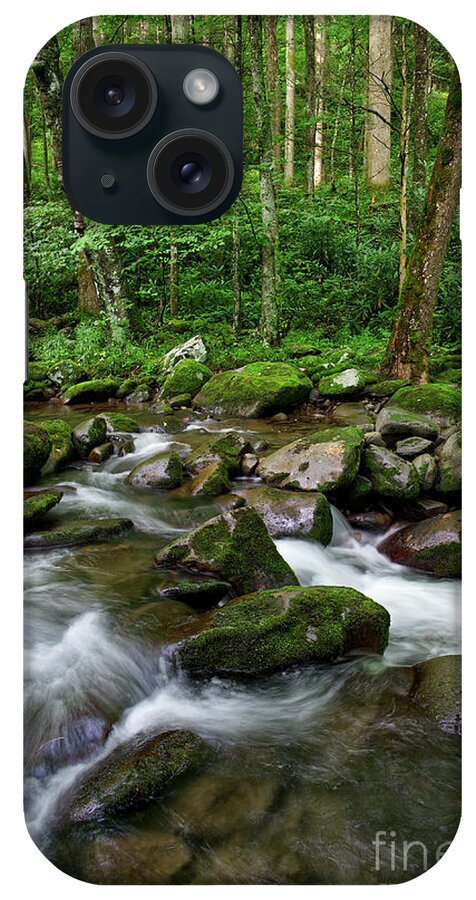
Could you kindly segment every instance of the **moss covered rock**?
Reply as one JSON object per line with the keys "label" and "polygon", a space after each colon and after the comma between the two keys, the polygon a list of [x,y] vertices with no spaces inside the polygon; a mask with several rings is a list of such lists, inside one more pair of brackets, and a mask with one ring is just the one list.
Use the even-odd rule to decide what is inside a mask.
{"label": "moss covered rock", "polygon": [[128,484],[144,488],[152,487],[160,489],[172,489],[178,487],[183,483],[184,477],[184,471],[182,459],[175,451],[163,451],[138,464],[129,474],[126,480]]}
{"label": "moss covered rock", "polygon": [[325,545],[329,544],[332,538],[333,528],[331,509],[327,498],[320,493],[290,491],[264,486],[243,491],[242,495],[246,500],[248,505],[252,506],[262,518],[271,536],[275,538],[292,536],[312,538]]}
{"label": "moss covered rock", "polygon": [[63,495],[62,491],[54,489],[49,489],[26,493],[24,497],[23,506],[23,515],[25,527],[41,518],[50,510],[59,503]]}
{"label": "moss covered rock", "polygon": [[116,395],[117,399],[125,399],[128,395],[132,394],[137,387],[138,383],[137,378],[128,378],[121,382],[117,390]]}
{"label": "moss covered rock", "polygon": [[[175,347],[171,350],[162,358],[161,365],[162,372],[166,375],[170,373],[174,367],[184,359],[191,359],[200,363],[204,363],[207,356],[207,350],[201,337],[196,335],[185,342]],[[187,327],[185,323],[180,323],[181,327]]]}
{"label": "moss covered rock", "polygon": [[78,404],[90,402],[96,402],[116,396],[119,385],[119,380],[111,378],[97,379],[73,385],[66,390],[62,396],[65,404]]}
{"label": "moss covered rock", "polygon": [[420,482],[416,471],[412,463],[405,460],[389,449],[371,445],[364,452],[364,468],[370,479],[373,491],[383,496],[399,499],[413,499],[418,496],[420,489]]}
{"label": "moss covered rock", "polygon": [[260,461],[257,472],[264,481],[279,487],[285,487],[295,490],[328,492],[347,485],[353,481],[358,472],[363,438],[361,431],[353,427],[335,427],[308,435],[275,451]]}
{"label": "moss covered rock", "polygon": [[162,549],[155,558],[158,566],[172,568],[176,567],[209,574],[231,583],[236,594],[285,585],[297,584],[296,576],[277,550],[261,518],[254,509],[245,507],[218,516]]}
{"label": "moss covered rock", "polygon": [[91,543],[98,543],[122,535],[134,526],[132,521],[124,518],[114,519],[81,520],[74,523],[68,523],[56,528],[29,534],[25,536],[24,545],[26,549],[44,549],[73,546]]}
{"label": "moss covered rock", "polygon": [[212,614],[211,627],[181,644],[176,651],[180,664],[191,674],[254,675],[283,669],[297,665],[330,662],[354,650],[365,650],[372,653],[383,653],[388,641],[390,617],[385,608],[350,587],[292,587],[263,591],[238,598]]}
{"label": "moss covered rock", "polygon": [[461,491],[462,485],[462,445],[461,432],[459,431],[449,437],[440,449],[438,453],[436,489],[441,493],[453,493]]}
{"label": "moss covered rock", "polygon": [[401,388],[392,398],[392,404],[404,410],[419,413],[430,418],[442,427],[458,423],[461,418],[461,391],[452,385],[442,384],[423,384]]}
{"label": "moss covered rock", "polygon": [[49,371],[48,376],[51,382],[58,388],[62,388],[66,386],[74,385],[88,380],[88,373],[76,362],[70,359],[66,359],[59,362]]}
{"label": "moss covered rock", "polygon": [[433,456],[427,453],[424,453],[413,459],[413,465],[417,472],[421,490],[425,492],[429,491],[433,488],[435,481],[437,468],[435,460]]}
{"label": "moss covered rock", "polygon": [[160,391],[160,397],[168,399],[179,395],[188,394],[193,397],[213,375],[212,371],[208,367],[193,359],[183,359],[174,366],[164,382]]}
{"label": "moss covered rock", "polygon": [[309,354],[299,358],[298,362],[296,364],[300,370],[302,370],[305,374],[313,383],[318,381],[322,373],[322,357],[314,354]]}
{"label": "moss covered rock", "polygon": [[105,462],[108,458],[112,456],[114,452],[114,447],[113,443],[109,441],[94,448],[93,449],[88,456],[88,461],[93,463],[98,464]]}
{"label": "moss covered rock", "polygon": [[125,397],[126,403],[133,405],[144,403],[151,399],[152,393],[150,386],[146,383],[140,383],[133,391]]}
{"label": "moss covered rock", "polygon": [[187,493],[193,496],[200,496],[217,497],[229,490],[229,484],[228,467],[221,459],[210,463],[197,474],[187,485]]}
{"label": "moss covered rock", "polygon": [[24,423],[23,438],[23,464],[24,480],[26,484],[32,484],[39,475],[49,456],[52,446],[51,439],[47,431],[41,426],[28,422]]}
{"label": "moss covered rock", "polygon": [[86,458],[94,447],[103,444],[106,438],[107,427],[105,418],[101,416],[96,416],[91,418],[84,420],[72,431],[72,439],[74,448],[80,457]]}
{"label": "moss covered rock", "polygon": [[430,450],[433,446],[433,442],[421,437],[412,436],[396,442],[395,451],[399,456],[405,458],[413,458]]}
{"label": "moss covered rock", "polygon": [[285,363],[256,362],[237,370],[225,372],[212,377],[195,397],[195,405],[215,415],[254,417],[264,416],[288,409],[308,399],[313,385],[305,374],[292,365]]}
{"label": "moss covered rock", "polygon": [[158,800],[174,780],[192,769],[201,767],[210,754],[208,744],[192,732],[184,730],[166,732],[153,737],[141,734],[126,744],[117,747],[87,771],[85,778],[70,793],[68,800],[68,816],[70,821],[78,823],[99,820],[127,812]]}
{"label": "moss covered rock", "polygon": [[240,464],[242,457],[252,449],[251,445],[245,437],[237,432],[229,432],[214,439],[208,440],[194,451],[187,459],[187,466],[191,472],[198,473],[202,471],[214,462],[223,462],[230,474],[238,474],[240,470]]}
{"label": "moss covered rock", "polygon": [[173,586],[166,588],[161,591],[161,596],[170,599],[185,603],[197,609],[210,609],[232,593],[232,587],[227,581],[208,580],[206,581],[185,581]]}
{"label": "moss covered rock", "polygon": [[410,382],[402,379],[391,379],[379,381],[366,387],[366,394],[372,397],[382,398],[391,396],[396,393],[397,390],[410,384]]}
{"label": "moss covered rock", "polygon": [[42,474],[51,474],[56,472],[65,466],[70,461],[74,454],[74,448],[70,426],[62,419],[54,419],[42,422],[41,427],[46,431],[50,438],[51,442],[51,450],[47,460],[42,470]]}
{"label": "moss covered rock", "polygon": [[460,655],[448,655],[434,658],[414,667],[415,681],[412,693],[412,700],[422,711],[424,715],[436,722],[443,732],[461,734],[461,708],[462,704],[461,689],[462,672]]}
{"label": "moss covered rock", "polygon": [[319,382],[319,393],[326,397],[343,397],[352,395],[361,392],[366,385],[371,379],[365,370],[357,368],[348,368],[337,374],[322,377]]}
{"label": "moss covered rock", "polygon": [[424,572],[444,577],[458,577],[461,573],[461,512],[448,512],[405,527],[391,534],[379,544],[378,549],[393,561]]}
{"label": "moss covered rock", "polygon": [[424,438],[431,441],[438,437],[439,432],[439,428],[438,424],[428,417],[414,412],[402,409],[394,405],[394,398],[392,398],[392,405],[386,406],[380,411],[376,421],[376,430],[390,442],[395,442],[402,438],[409,436],[414,436]]}
{"label": "moss covered rock", "polygon": [[107,433],[121,432],[128,433],[139,433],[140,430],[138,422],[133,418],[122,413],[110,413],[102,415],[106,422]]}

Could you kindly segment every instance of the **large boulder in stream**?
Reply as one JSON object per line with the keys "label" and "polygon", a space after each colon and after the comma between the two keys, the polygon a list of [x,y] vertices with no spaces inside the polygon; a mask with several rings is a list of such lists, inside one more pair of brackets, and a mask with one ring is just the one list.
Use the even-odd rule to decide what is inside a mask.
{"label": "large boulder in stream", "polygon": [[370,479],[372,489],[381,496],[403,500],[416,498],[420,490],[420,483],[417,471],[412,463],[402,458],[389,449],[372,445],[365,450],[364,459],[365,470]]}
{"label": "large boulder in stream", "polygon": [[50,437],[46,430],[40,426],[29,422],[24,423],[23,438],[23,463],[24,481],[27,485],[33,483],[39,475],[49,456],[52,446]]}
{"label": "large boulder in stream", "polygon": [[206,366],[199,362],[193,359],[183,359],[175,365],[163,384],[159,394],[160,398],[168,398],[168,399],[187,394],[193,397],[213,375],[212,371]]}
{"label": "large boulder in stream", "polygon": [[74,448],[80,457],[86,458],[94,447],[98,446],[104,443],[106,439],[107,425],[105,418],[101,416],[96,416],[82,421],[72,432],[72,440]]}
{"label": "large boulder in stream", "polygon": [[312,383],[305,374],[292,365],[285,363],[256,362],[234,370],[215,375],[209,380],[195,398],[194,405],[214,415],[254,418],[268,415],[287,410],[308,399],[312,388]]}
{"label": "large boulder in stream", "polygon": [[52,529],[26,534],[24,540],[24,548],[29,549],[46,549],[73,546],[92,543],[97,543],[123,535],[133,527],[133,522],[125,518],[112,519],[80,520],[73,523],[66,523]]}
{"label": "large boulder in stream", "polygon": [[398,407],[403,410],[420,414],[432,420],[442,428],[446,428],[459,422],[461,418],[461,391],[452,385],[446,384],[420,384],[401,388],[392,397],[392,406]]}
{"label": "large boulder in stream", "polygon": [[200,769],[211,754],[211,750],[204,740],[190,731],[183,730],[166,732],[155,736],[140,734],[124,745],[118,746],[89,769],[84,779],[71,789],[68,801],[68,820],[73,823],[83,823],[103,820],[144,806],[160,799],[174,780],[193,769]]}
{"label": "large boulder in stream", "polygon": [[461,655],[448,655],[430,659],[414,667],[415,679],[412,692],[412,700],[421,710],[425,716],[435,721],[443,732],[453,734],[461,734]]}
{"label": "large boulder in stream", "polygon": [[247,439],[237,432],[229,432],[217,438],[209,440],[194,451],[187,459],[187,469],[193,477],[186,487],[186,492],[190,495],[198,495],[214,497],[226,492],[229,488],[229,479],[240,473],[241,459],[252,448]]}
{"label": "large boulder in stream", "polygon": [[98,402],[116,396],[120,383],[119,379],[109,378],[88,381],[73,385],[66,390],[62,396],[64,404],[79,404],[91,402]]}
{"label": "large boulder in stream", "polygon": [[352,651],[361,650],[382,655],[388,642],[390,616],[385,608],[351,587],[286,587],[276,590],[262,591],[238,598],[210,615],[210,627],[180,644],[176,651],[176,657],[182,667],[191,674],[253,675],[285,669],[291,666],[330,662]]}
{"label": "large boulder in stream", "polygon": [[179,487],[183,483],[184,477],[184,470],[182,460],[178,453],[174,451],[163,451],[136,465],[128,475],[126,482],[134,486],[144,488],[171,489]]}
{"label": "large boulder in stream", "polygon": [[448,512],[410,525],[392,533],[379,544],[378,550],[387,556],[394,562],[441,577],[459,577],[461,573],[461,512]]}
{"label": "large boulder in stream", "polygon": [[231,584],[236,594],[285,585],[294,585],[298,583],[296,576],[277,550],[261,518],[254,509],[245,507],[236,509],[213,518],[200,527],[164,547],[156,556],[156,564],[161,567],[182,569],[210,574]]}
{"label": "large boulder in stream", "polygon": [[314,539],[325,545],[329,544],[332,538],[333,528],[331,509],[327,498],[321,493],[289,491],[265,486],[246,490],[239,492],[249,506],[253,507],[262,518],[272,538],[289,537],[302,537]]}
{"label": "large boulder in stream", "polygon": [[47,433],[51,441],[51,449],[47,460],[42,470],[43,475],[55,473],[66,465],[74,455],[74,448],[70,426],[62,419],[53,419],[42,422],[41,426]]}
{"label": "large boulder in stream", "polygon": [[257,473],[265,481],[277,487],[295,490],[328,492],[349,485],[356,477],[359,467],[363,436],[359,429],[352,427],[335,427],[307,435],[277,450],[261,460]]}

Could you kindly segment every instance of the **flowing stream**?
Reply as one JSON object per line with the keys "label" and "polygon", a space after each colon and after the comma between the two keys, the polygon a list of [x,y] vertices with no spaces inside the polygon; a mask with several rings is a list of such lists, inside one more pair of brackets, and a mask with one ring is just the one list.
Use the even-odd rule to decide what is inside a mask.
{"label": "flowing stream", "polygon": [[[184,604],[159,595],[172,576],[153,568],[153,555],[161,546],[220,511],[214,500],[176,500],[158,491],[139,491],[123,483],[128,472],[140,461],[168,446],[184,453],[204,439],[204,430],[264,431],[272,445],[292,440],[297,433],[259,422],[202,422],[176,416],[165,433],[146,432],[134,437],[136,451],[122,458],[114,457],[102,465],[78,464],[47,480],[65,491],[62,502],[49,516],[57,522],[102,516],[131,518],[135,530],[109,543],[27,553],[25,569],[26,601],[26,818],[32,838],[55,864],[79,879],[100,883],[247,884],[389,883],[413,877],[434,863],[438,849],[454,837],[459,815],[459,764],[457,739],[415,715],[407,699],[412,666],[431,657],[460,652],[459,583],[418,574],[388,561],[375,547],[382,534],[356,533],[334,508],[334,539],[329,547],[301,539],[281,539],[276,545],[303,585],[350,585],[384,605],[391,614],[390,642],[383,659],[360,656],[329,666],[293,670],[244,683],[217,678],[195,683],[168,665],[167,647],[200,629],[200,614]],[[63,834],[59,827],[69,786],[116,746],[145,731],[154,734],[174,728],[190,728],[218,748],[218,763],[172,788],[163,801],[119,821]],[[32,408],[31,418],[59,415],[84,419],[86,412],[44,407]],[[404,842],[420,842],[426,853],[417,845],[405,853]],[[154,424],[154,417],[138,414],[144,425]]]}

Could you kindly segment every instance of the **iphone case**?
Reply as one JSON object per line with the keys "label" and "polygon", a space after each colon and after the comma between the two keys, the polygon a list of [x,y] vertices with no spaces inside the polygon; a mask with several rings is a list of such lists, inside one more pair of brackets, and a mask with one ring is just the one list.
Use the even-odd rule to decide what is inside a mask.
{"label": "iphone case", "polygon": [[[436,864],[454,838],[460,815],[460,665],[461,467],[460,246],[457,215],[461,173],[461,92],[456,65],[444,47],[419,24],[384,16],[128,16],[88,17],[62,30],[39,51],[25,80],[25,276],[29,298],[29,365],[25,393],[25,811],[30,837],[57,868],[82,881],[103,884],[387,884],[410,880]],[[101,225],[71,207],[62,186],[62,85],[72,63],[96,45],[202,44],[224,54],[242,78],[244,107],[243,186],[232,208],[215,221],[196,225]]]}

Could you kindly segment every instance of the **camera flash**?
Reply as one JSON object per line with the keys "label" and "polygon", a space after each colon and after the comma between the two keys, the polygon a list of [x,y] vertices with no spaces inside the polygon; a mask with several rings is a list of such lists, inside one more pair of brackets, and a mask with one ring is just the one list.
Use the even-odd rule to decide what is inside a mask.
{"label": "camera flash", "polygon": [[186,97],[193,103],[199,105],[203,105],[211,103],[216,97],[219,91],[219,82],[214,73],[209,70],[197,68],[191,71],[186,75],[183,84],[183,89]]}

